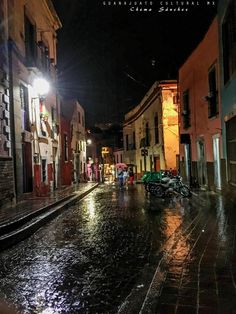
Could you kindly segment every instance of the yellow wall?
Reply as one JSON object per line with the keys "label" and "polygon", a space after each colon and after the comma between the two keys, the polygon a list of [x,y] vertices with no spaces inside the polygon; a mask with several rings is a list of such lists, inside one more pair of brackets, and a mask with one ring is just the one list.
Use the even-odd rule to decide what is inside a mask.
{"label": "yellow wall", "polygon": [[[177,89],[177,83],[172,81],[171,83],[167,81],[168,82],[157,83],[159,82],[154,83],[143,99],[140,104],[127,114],[126,113],[123,131],[124,137],[124,161],[127,163],[134,163],[137,167],[137,173],[139,174],[144,171],[144,156],[141,155],[140,140],[145,137],[145,126],[148,121],[150,133],[150,146],[145,148],[148,150],[148,156],[146,156],[146,171],[154,171],[154,157],[160,156],[160,165],[161,169],[176,169],[176,155],[179,154],[179,143],[178,120],[178,105],[172,100],[176,99]],[[130,143],[132,141],[132,134],[135,130],[136,140],[136,150],[126,150],[126,135],[128,134]],[[159,126],[159,143],[155,143],[155,129],[154,118],[157,113]],[[152,159],[152,166],[150,162],[150,156]],[[140,161],[142,161],[142,170],[141,168]]]}

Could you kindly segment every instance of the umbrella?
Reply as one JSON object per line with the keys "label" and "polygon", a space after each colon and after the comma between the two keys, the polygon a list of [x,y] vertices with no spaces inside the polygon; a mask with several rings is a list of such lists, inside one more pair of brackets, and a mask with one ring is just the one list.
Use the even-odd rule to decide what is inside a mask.
{"label": "umbrella", "polygon": [[118,163],[114,166],[117,168],[120,168],[125,169],[123,168],[128,168],[126,164],[124,163]]}

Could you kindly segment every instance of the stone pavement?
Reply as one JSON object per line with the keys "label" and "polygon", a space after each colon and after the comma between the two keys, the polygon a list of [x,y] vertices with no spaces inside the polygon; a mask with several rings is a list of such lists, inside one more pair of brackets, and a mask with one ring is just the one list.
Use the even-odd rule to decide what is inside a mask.
{"label": "stone pavement", "polygon": [[202,193],[201,197],[197,196],[196,200],[201,208],[198,215],[186,226],[180,226],[170,237],[162,249],[163,254],[145,298],[140,314],[153,313],[167,314],[178,313],[201,313],[218,314],[236,313],[236,247],[235,243],[236,237],[236,222],[235,199],[230,197],[226,198],[218,195],[212,195],[208,193]]}
{"label": "stone pavement", "polygon": [[[63,206],[68,205],[73,199],[73,201],[77,200],[81,198],[91,191],[91,190],[99,184],[93,182],[89,183],[79,183],[79,184],[67,187],[63,187],[55,191],[51,192],[49,196],[38,197],[32,194],[26,194],[23,200],[18,202],[16,205],[4,207],[0,207],[0,250],[8,246],[5,243],[9,233],[13,238],[12,232],[13,233],[18,229],[29,229],[30,225],[31,220],[35,225],[34,229],[30,228],[34,231],[36,230],[35,220],[38,219],[37,224],[37,228],[40,227],[40,220],[42,215],[42,224],[53,215],[54,217],[57,211],[62,210]],[[15,238],[18,237],[16,233]],[[47,215],[49,217],[44,217]]]}

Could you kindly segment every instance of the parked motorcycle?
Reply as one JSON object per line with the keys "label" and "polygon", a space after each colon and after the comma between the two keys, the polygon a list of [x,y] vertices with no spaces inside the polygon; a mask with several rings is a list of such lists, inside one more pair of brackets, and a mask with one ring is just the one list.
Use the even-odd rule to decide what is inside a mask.
{"label": "parked motorcycle", "polygon": [[191,192],[187,185],[183,184],[181,176],[178,175],[174,177],[167,176],[163,178],[162,178],[160,182],[153,183],[151,190],[150,188],[150,193],[158,197],[167,197],[173,194],[173,193],[177,193],[183,196],[183,197],[187,197],[191,196]]}

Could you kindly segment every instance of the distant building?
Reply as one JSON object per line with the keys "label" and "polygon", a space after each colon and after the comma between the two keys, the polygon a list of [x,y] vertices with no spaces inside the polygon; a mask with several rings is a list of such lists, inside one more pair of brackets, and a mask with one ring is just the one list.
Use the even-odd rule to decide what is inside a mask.
{"label": "distant building", "polygon": [[218,0],[218,13],[220,36],[220,53],[221,75],[220,97],[222,105],[222,127],[223,149],[223,158],[227,163],[227,179],[229,186],[235,188],[236,186],[236,74],[236,4],[236,0]]}
{"label": "distant building", "polygon": [[71,128],[71,122],[73,111],[72,107],[70,111],[64,109],[68,108],[66,107],[62,99],[61,104],[60,125],[60,164],[61,168],[60,173],[61,173],[60,180],[60,185],[72,185],[73,163],[72,156],[71,139],[72,135]]}
{"label": "distant building", "polygon": [[61,104],[61,164],[62,184],[68,185],[72,183],[72,182],[77,183],[86,179],[86,145],[85,122],[85,115],[84,110],[77,100],[64,100]]}
{"label": "distant building", "polygon": [[215,189],[221,189],[224,181],[225,173],[225,163],[222,154],[221,117],[221,107],[219,85],[219,59],[218,36],[218,29],[217,18],[215,18],[206,34],[204,38],[182,66],[179,71],[179,81],[180,103],[179,119],[180,123],[180,165],[181,173],[185,179],[191,184],[197,184],[204,188]]}
{"label": "distant building", "polygon": [[115,151],[113,153],[114,157],[114,162],[115,164],[119,163],[123,163],[124,159],[124,152],[123,148],[117,148],[113,150]]}
{"label": "distant building", "polygon": [[123,128],[124,156],[124,162],[128,165],[132,165],[138,177],[142,176],[145,171],[155,171],[164,170],[172,168],[174,170],[177,166],[176,162],[179,152],[178,108],[177,97],[177,81],[161,81],[159,82],[155,82],[138,106],[126,114]]}

